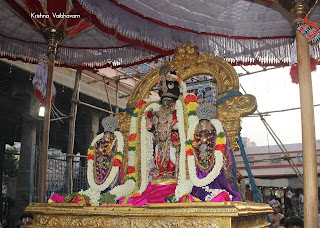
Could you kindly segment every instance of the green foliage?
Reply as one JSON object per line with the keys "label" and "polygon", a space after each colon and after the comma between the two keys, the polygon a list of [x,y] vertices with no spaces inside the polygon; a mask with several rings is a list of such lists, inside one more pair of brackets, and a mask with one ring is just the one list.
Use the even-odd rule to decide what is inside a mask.
{"label": "green foliage", "polygon": [[[68,203],[74,196],[79,195],[80,195],[78,192],[74,192],[76,193],[69,194],[66,196],[63,202],[64,203]],[[87,202],[90,202],[90,197],[86,195],[82,194],[81,195],[82,196],[83,196]]]}
{"label": "green foliage", "polygon": [[105,193],[100,196],[99,203],[101,205],[105,203],[108,204],[115,204],[116,202],[115,198],[117,197],[109,192],[107,192]]}
{"label": "green foliage", "polygon": [[18,160],[15,155],[16,153],[17,155],[18,151],[16,148],[12,147],[5,150],[4,160],[2,161],[3,163],[3,173],[4,177],[13,177],[17,176],[18,168],[18,164],[19,164]]}
{"label": "green foliage", "polygon": [[177,203],[177,200],[175,198],[175,194],[174,194],[167,196],[164,200],[170,203]]}

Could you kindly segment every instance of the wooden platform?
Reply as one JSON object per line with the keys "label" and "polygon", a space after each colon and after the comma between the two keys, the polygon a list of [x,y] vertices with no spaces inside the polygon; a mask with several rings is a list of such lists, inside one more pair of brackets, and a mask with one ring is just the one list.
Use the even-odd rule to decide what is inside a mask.
{"label": "wooden platform", "polygon": [[264,227],[266,228],[270,225],[267,221],[267,214],[272,213],[271,207],[266,204],[261,204],[238,202],[193,202],[191,203],[157,204],[150,204],[144,207],[100,207],[86,206],[78,204],[51,204],[31,203],[26,209],[25,213],[32,213],[34,217],[33,227],[119,227],[199,227],[234,228]]}

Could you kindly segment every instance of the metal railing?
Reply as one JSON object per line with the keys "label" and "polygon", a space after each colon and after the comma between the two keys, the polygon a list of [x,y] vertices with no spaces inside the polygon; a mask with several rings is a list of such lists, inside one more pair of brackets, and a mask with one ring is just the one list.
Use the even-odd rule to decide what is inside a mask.
{"label": "metal railing", "polygon": [[[53,193],[57,193],[63,195],[67,195],[66,186],[66,164],[67,166],[66,158],[66,154],[61,152],[60,150],[55,150],[49,149],[48,154],[47,184],[47,189],[46,194],[47,200]],[[80,158],[74,156],[73,161],[73,191],[76,192],[80,191],[81,189],[85,190],[89,188],[87,181],[87,168],[85,162],[85,166],[81,166]],[[33,169],[33,186],[30,197],[32,200],[32,202],[39,202],[39,190],[40,168],[40,157],[41,155],[39,146],[35,146],[34,162]]]}

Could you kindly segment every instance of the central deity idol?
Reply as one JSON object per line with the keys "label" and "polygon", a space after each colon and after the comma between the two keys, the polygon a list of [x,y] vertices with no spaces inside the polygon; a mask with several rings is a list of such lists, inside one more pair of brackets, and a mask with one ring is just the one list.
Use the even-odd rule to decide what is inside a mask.
{"label": "central deity idol", "polygon": [[241,200],[239,194],[232,190],[224,175],[225,171],[224,167],[226,138],[221,122],[210,115],[212,106],[205,105],[198,108],[197,98],[193,95],[186,93],[186,85],[176,74],[169,69],[169,65],[165,64],[159,70],[159,83],[158,88],[160,100],[145,99],[138,103],[131,119],[128,150],[128,164],[125,184],[114,187],[109,193],[122,203],[127,203],[136,206],[142,206],[148,203],[186,202],[193,201],[222,201]]}

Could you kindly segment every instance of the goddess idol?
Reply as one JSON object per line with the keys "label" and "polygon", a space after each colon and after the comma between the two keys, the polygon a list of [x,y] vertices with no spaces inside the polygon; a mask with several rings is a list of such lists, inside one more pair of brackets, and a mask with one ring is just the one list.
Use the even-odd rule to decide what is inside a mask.
{"label": "goddess idol", "polygon": [[124,142],[122,133],[116,130],[118,126],[118,120],[112,116],[108,116],[103,119],[101,123],[104,129],[104,132],[96,136],[93,140],[88,150],[87,161],[87,177],[90,188],[88,190],[79,192],[80,195],[86,195],[90,197],[90,202],[98,206],[101,194],[108,191],[118,185],[122,184],[123,176],[123,169],[122,162]]}

